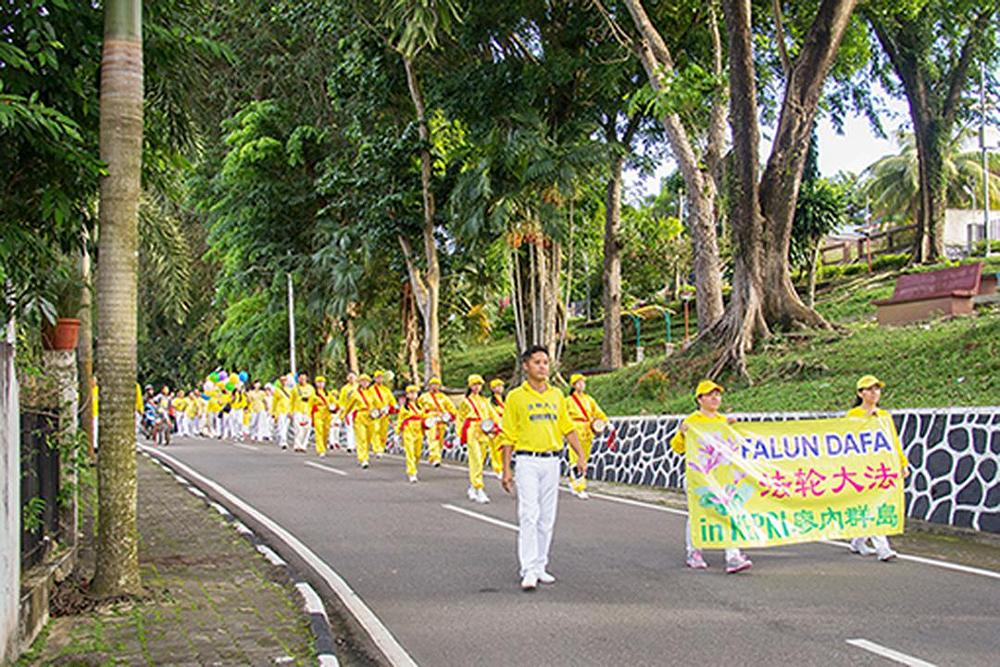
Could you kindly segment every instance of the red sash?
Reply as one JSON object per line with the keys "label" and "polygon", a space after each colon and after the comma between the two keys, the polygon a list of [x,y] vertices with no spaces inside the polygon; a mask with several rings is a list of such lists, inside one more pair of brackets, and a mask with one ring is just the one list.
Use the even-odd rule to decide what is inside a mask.
{"label": "red sash", "polygon": [[[322,403],[324,407],[328,408],[328,402],[324,394],[317,390],[315,395]],[[314,404],[311,411],[314,417],[316,413],[320,409],[318,404]]]}
{"label": "red sash", "polygon": [[475,418],[470,417],[466,418],[463,424],[460,435],[460,440],[462,444],[466,444],[468,436],[468,429],[473,422],[481,422],[482,419],[477,407],[471,397],[467,397],[466,400],[471,406],[476,416]]}
{"label": "red sash", "polygon": [[576,393],[572,393],[571,397],[579,408],[585,419],[575,419],[572,421],[590,423],[591,420],[588,414]]}

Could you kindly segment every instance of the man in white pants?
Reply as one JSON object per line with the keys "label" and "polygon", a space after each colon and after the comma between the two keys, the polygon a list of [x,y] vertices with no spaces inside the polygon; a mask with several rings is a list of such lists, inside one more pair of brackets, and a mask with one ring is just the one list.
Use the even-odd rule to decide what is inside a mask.
{"label": "man in white pants", "polygon": [[294,437],[293,446],[295,452],[306,452],[309,439],[312,432],[312,408],[316,389],[309,383],[307,374],[301,372],[298,377],[298,383],[291,393],[291,407]]}
{"label": "man in white pants", "polygon": [[512,454],[517,460],[516,480],[519,524],[518,549],[522,590],[534,591],[539,583],[555,583],[555,577],[546,570],[556,516],[561,463],[564,437],[577,454],[577,471],[579,478],[586,475],[586,460],[569,414],[564,394],[548,384],[549,356],[547,347],[536,345],[526,349],[521,358],[527,381],[510,393],[507,400],[501,437],[504,470],[501,485],[509,493],[514,485],[511,463]]}

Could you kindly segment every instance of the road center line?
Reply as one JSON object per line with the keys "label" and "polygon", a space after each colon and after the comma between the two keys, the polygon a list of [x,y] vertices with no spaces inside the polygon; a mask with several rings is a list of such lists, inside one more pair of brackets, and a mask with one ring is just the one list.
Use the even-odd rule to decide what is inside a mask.
{"label": "road center line", "polygon": [[448,510],[473,518],[501,527],[517,532],[519,530],[518,526],[512,524],[486,515],[475,512],[450,504],[442,504],[441,507]]}
{"label": "road center line", "polygon": [[936,667],[934,664],[908,655],[868,640],[859,638],[845,640],[848,644],[876,654],[904,665],[912,667]]}
{"label": "road center line", "polygon": [[140,449],[147,451],[169,463],[173,467],[182,471],[192,479],[212,490],[232,506],[253,517],[300,557],[329,585],[347,609],[369,634],[376,645],[394,667],[416,667],[416,663],[380,619],[346,581],[313,551],[283,527],[217,483],[201,474],[172,456],[139,445]]}
{"label": "road center line", "polygon": [[314,468],[337,474],[344,476],[348,476],[348,472],[310,461],[306,461],[304,465]]}

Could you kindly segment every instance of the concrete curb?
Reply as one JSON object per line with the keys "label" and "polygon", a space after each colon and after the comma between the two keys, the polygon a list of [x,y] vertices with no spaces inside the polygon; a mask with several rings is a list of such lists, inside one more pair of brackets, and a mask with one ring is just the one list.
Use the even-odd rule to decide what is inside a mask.
{"label": "concrete curb", "polygon": [[213,509],[246,540],[272,565],[280,569],[287,581],[295,587],[302,599],[302,609],[309,618],[317,653],[316,657],[321,667],[337,667],[339,663],[336,654],[336,641],[322,600],[310,584],[299,577],[295,571],[248,527],[221,504],[213,500],[203,491],[159,459],[142,448],[138,452],[170,475],[191,494],[203,500],[207,506]]}

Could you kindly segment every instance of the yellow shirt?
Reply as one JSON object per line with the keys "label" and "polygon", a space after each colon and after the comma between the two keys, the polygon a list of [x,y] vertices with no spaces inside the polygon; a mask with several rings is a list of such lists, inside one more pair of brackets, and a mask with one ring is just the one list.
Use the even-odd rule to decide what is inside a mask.
{"label": "yellow shirt", "polygon": [[[728,418],[721,413],[711,417],[704,415],[701,411],[696,411],[683,420],[681,424],[724,424],[728,423]],[[678,428],[670,442],[671,448],[679,454],[684,454],[686,449],[685,434]]]}
{"label": "yellow shirt", "polygon": [[181,413],[185,412],[188,404],[188,399],[185,397],[177,397],[172,400],[172,406],[176,412]]}
{"label": "yellow shirt", "polygon": [[218,394],[210,396],[207,405],[207,413],[216,413],[221,412],[223,406],[222,401],[222,397]]}
{"label": "yellow shirt", "polygon": [[373,408],[397,407],[397,402],[393,394],[392,390],[385,386],[377,383],[373,383],[370,388],[372,392],[368,395],[374,398]]}
{"label": "yellow shirt", "polygon": [[185,413],[186,417],[193,418],[197,416],[199,411],[199,400],[196,396],[195,398],[188,398]]}
{"label": "yellow shirt", "polygon": [[[904,452],[894,424],[888,411],[880,408],[876,408],[874,416],[886,418],[891,428],[891,436],[894,446],[903,468],[909,467],[909,462]],[[864,419],[870,417],[860,405],[848,410],[845,416],[847,417]]]}
{"label": "yellow shirt", "polygon": [[321,419],[331,419],[331,409],[336,409],[338,405],[335,393],[327,393],[325,389],[318,389],[317,387],[312,402],[313,417]]}
{"label": "yellow shirt", "polygon": [[247,394],[250,412],[257,413],[265,411],[266,407],[266,392],[262,390],[251,389]]}
{"label": "yellow shirt", "polygon": [[589,431],[591,422],[596,419],[607,421],[607,416],[597,403],[593,397],[583,392],[576,391],[567,398],[567,406],[571,419],[577,424],[579,429]]}
{"label": "yellow shirt", "polygon": [[564,394],[550,385],[541,393],[534,390],[527,381],[525,383],[511,391],[507,398],[504,416],[504,429],[501,436],[501,445],[513,447],[515,451],[558,451],[563,449],[563,437],[573,431],[573,424],[570,418]]}
{"label": "yellow shirt", "polygon": [[233,410],[242,410],[246,408],[248,404],[247,398],[244,396],[234,396],[231,402],[231,406]]}
{"label": "yellow shirt", "polygon": [[315,388],[309,383],[302,385],[298,385],[290,392],[291,396],[291,412],[296,413],[311,414],[312,406],[312,401],[315,394]]}
{"label": "yellow shirt", "polygon": [[445,413],[449,414],[453,417],[457,417],[457,413],[454,405],[450,398],[442,392],[427,392],[420,396],[418,403],[424,410],[432,415],[439,416]]}
{"label": "yellow shirt", "polygon": [[342,386],[337,397],[337,404],[342,408],[346,408],[348,400],[358,385],[349,383]]}
{"label": "yellow shirt", "polygon": [[423,421],[428,415],[419,407],[419,400],[412,404],[408,403],[399,409],[397,427],[400,433],[421,435],[423,431]]}
{"label": "yellow shirt", "polygon": [[366,389],[359,386],[349,393],[346,403],[341,406],[347,412],[352,412],[357,411],[359,416],[369,420],[369,410],[379,407],[373,384]]}
{"label": "yellow shirt", "polygon": [[271,410],[273,415],[279,415],[288,414],[290,410],[291,398],[289,392],[286,388],[279,386],[275,386],[272,396],[272,408]]}

